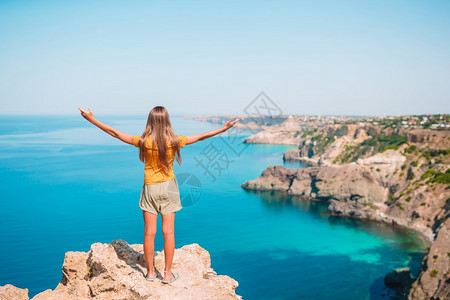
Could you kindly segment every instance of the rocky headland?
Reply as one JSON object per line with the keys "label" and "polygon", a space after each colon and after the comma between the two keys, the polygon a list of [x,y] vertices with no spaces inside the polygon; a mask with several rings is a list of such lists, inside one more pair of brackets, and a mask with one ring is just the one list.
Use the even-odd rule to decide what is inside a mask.
{"label": "rocky headland", "polygon": [[[33,300],[60,299],[137,299],[141,300],[146,299],[243,299],[234,292],[238,285],[237,281],[227,276],[217,274],[211,267],[211,262],[209,253],[197,244],[187,245],[175,250],[173,268],[181,277],[175,281],[166,285],[161,283],[162,276],[160,272],[164,269],[164,252],[155,252],[154,263],[157,270],[157,278],[154,282],[147,281],[144,277],[147,272],[145,260],[143,253],[143,246],[139,244],[129,245],[125,240],[115,240],[109,244],[93,243],[89,252],[66,252],[62,270],[62,279],[55,289],[43,291],[32,298]],[[24,300],[29,299],[28,289],[23,289],[10,285],[0,286],[0,299],[7,299]]]}
{"label": "rocky headland", "polygon": [[285,153],[284,160],[298,160],[315,166],[296,169],[287,169],[282,166],[269,166],[258,178],[243,183],[242,188],[256,190],[275,190],[309,199],[328,201],[330,214],[406,226],[415,230],[427,237],[431,244],[430,251],[423,261],[421,272],[417,278],[405,281],[399,292],[402,299],[449,299],[450,273],[450,236],[449,232],[450,202],[450,131],[389,125],[379,120],[372,122],[361,120],[348,122],[324,121],[320,123],[302,122],[302,117],[290,117],[283,123],[249,137],[243,142],[256,143],[295,144],[299,147]]}

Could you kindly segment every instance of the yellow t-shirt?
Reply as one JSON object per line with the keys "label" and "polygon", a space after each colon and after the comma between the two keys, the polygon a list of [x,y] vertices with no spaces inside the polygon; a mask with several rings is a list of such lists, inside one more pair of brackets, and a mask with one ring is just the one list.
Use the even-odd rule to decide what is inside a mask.
{"label": "yellow t-shirt", "polygon": [[[173,171],[173,165],[175,154],[172,147],[168,145],[167,152],[169,163],[170,169],[164,168],[161,164],[158,157],[158,151],[157,146],[153,147],[152,144],[152,134],[147,138],[145,146],[146,150],[145,156],[144,179],[144,185],[157,183],[170,180],[175,178]],[[185,146],[187,141],[187,136],[177,135],[180,140],[180,146],[181,148]],[[139,147],[139,142],[140,136],[132,136],[132,142],[135,147]]]}

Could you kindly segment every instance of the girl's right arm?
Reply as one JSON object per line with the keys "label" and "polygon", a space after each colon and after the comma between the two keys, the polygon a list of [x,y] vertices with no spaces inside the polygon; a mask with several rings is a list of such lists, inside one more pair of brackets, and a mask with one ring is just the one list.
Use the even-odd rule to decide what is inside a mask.
{"label": "girl's right arm", "polygon": [[187,136],[187,140],[186,145],[191,144],[192,144],[199,141],[204,140],[211,137],[226,131],[235,125],[239,120],[239,118],[235,119],[233,122],[231,117],[230,120],[222,127],[218,129],[206,132],[201,134],[191,135]]}

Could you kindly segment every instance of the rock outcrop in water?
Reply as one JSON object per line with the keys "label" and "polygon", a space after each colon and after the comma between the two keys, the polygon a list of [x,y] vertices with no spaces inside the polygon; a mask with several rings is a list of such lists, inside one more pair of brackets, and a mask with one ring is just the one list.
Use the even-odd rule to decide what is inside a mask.
{"label": "rock outcrop in water", "polygon": [[[123,240],[116,240],[108,244],[94,243],[89,252],[66,252],[62,269],[63,275],[62,280],[54,290],[46,290],[36,295],[32,300],[61,299],[159,299],[242,299],[235,292],[238,282],[227,276],[217,274],[211,267],[210,254],[197,244],[191,244],[175,250],[173,268],[181,277],[169,285],[162,284],[159,279],[162,279],[161,273],[157,272],[158,278],[153,282],[147,281],[144,277],[147,272],[142,244],[129,245]],[[11,285],[0,286],[0,299],[29,299],[27,289],[20,289]],[[163,273],[164,265],[164,252],[155,252],[154,263],[157,270]]]}
{"label": "rock outcrop in water", "polygon": [[361,166],[356,164],[341,166],[331,166],[315,167],[295,169],[287,169],[282,166],[270,166],[263,172],[261,176],[254,180],[247,181],[241,185],[246,189],[261,190],[275,190],[288,192],[288,194],[297,195],[320,200],[329,200],[334,199],[345,202],[350,201],[363,204],[378,203],[382,203],[387,200],[387,194],[385,189],[379,185],[375,178],[368,170]]}
{"label": "rock outcrop in water", "polygon": [[412,282],[413,284],[413,280],[411,277],[410,270],[407,268],[403,268],[401,269],[397,269],[389,273],[385,276],[384,281],[385,285],[389,287],[389,288],[396,289],[399,294],[404,294],[408,292],[411,287]]}

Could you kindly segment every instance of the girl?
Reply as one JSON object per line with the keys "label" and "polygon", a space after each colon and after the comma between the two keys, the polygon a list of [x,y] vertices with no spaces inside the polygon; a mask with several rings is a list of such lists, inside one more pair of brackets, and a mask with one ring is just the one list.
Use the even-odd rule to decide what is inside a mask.
{"label": "girl", "polygon": [[182,208],[177,184],[173,170],[174,157],[181,166],[180,148],[211,137],[226,131],[235,125],[240,119],[230,120],[221,128],[203,133],[189,136],[177,135],[173,131],[167,110],[161,106],[156,106],[149,113],[145,130],[141,136],[134,136],[118,131],[96,119],[89,107],[88,112],[79,107],[82,116],[91,123],[112,136],[126,143],[139,148],[139,158],[145,165],[144,171],[145,175],[139,203],[139,207],[143,210],[144,224],[144,240],[143,244],[148,273],[145,278],[151,282],[157,277],[153,263],[154,245],[158,214],[161,214],[162,222],[162,231],[164,239],[165,271],[162,283],[171,283],[179,277],[177,273],[171,271],[172,264],[175,247],[174,228],[175,212]]}

